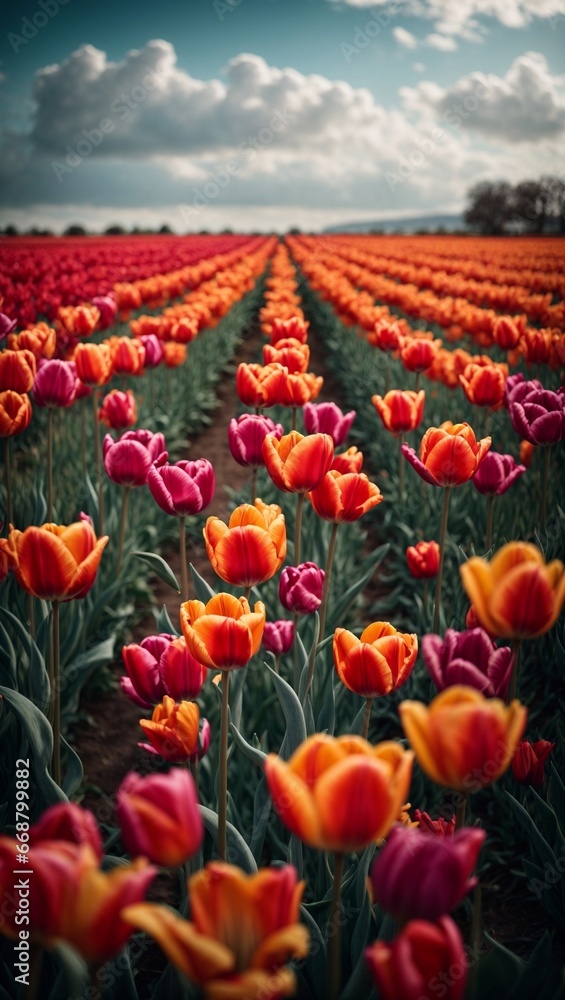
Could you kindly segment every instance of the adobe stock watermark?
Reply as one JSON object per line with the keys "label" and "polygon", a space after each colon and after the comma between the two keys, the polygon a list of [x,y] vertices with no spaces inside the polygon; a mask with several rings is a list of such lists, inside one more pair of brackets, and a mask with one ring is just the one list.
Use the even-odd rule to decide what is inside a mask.
{"label": "adobe stock watermark", "polygon": [[[391,190],[411,177],[414,172],[423,166],[425,162],[437,154],[448,138],[448,133],[442,127],[435,128],[429,137],[424,136],[415,140],[414,148],[405,156],[400,159],[394,171],[386,171],[385,176],[386,182]],[[462,123],[476,113],[481,103],[491,92],[491,88],[486,83],[478,82],[474,88],[472,94],[467,95],[459,101],[453,103],[442,115],[442,120],[448,127],[451,132],[456,133],[461,127]]]}
{"label": "adobe stock watermark", "polygon": [[401,4],[393,1],[384,8],[371,10],[372,17],[366,22],[363,28],[356,25],[351,42],[341,42],[340,51],[348,63],[368,47],[372,41],[380,35],[381,31],[389,25],[391,21],[401,10]]}
{"label": "adobe stock watermark", "polygon": [[57,14],[62,6],[66,6],[70,0],[38,0],[38,9],[29,17],[22,17],[21,22],[20,33],[10,32],[7,34],[7,38],[14,52],[17,54],[21,47],[26,45],[38,35],[40,30],[46,26]]}
{"label": "adobe stock watermark", "polygon": [[237,177],[242,166],[253,161],[257,156],[275,140],[276,136],[284,131],[290,122],[294,121],[296,116],[285,110],[276,109],[269,120],[268,124],[259,129],[255,135],[250,135],[238,145],[237,150],[239,154],[227,163],[224,168],[210,173],[207,181],[201,187],[193,186],[193,192],[194,196],[190,205],[183,204],[179,206],[180,213],[185,222],[194,216],[198,216],[203,208],[220,195],[220,191],[226,189],[234,177]]}
{"label": "adobe stock watermark", "polygon": [[129,93],[122,93],[112,101],[108,114],[99,120],[98,127],[82,130],[82,136],[73,148],[69,143],[65,148],[66,156],[64,162],[57,160],[52,160],[51,167],[60,184],[66,175],[71,173],[83,163],[102,142],[106,136],[114,132],[118,122],[125,121],[138,106],[143,103],[151,92],[156,89],[161,81],[161,77],[150,67],[145,67],[146,72],[139,84],[133,87]]}

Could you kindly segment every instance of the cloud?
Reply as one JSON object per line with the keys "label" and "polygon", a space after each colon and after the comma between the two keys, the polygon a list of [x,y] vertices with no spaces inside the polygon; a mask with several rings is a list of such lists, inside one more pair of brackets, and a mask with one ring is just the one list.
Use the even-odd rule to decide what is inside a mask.
{"label": "cloud", "polygon": [[401,88],[401,94],[405,108],[420,115],[446,118],[451,114],[459,115],[463,128],[506,143],[530,143],[546,139],[560,139],[565,132],[565,76],[551,75],[547,61],[541,53],[527,52],[515,59],[504,77],[477,71],[461,78],[446,89],[424,80],[414,88]]}
{"label": "cloud", "polygon": [[[491,18],[510,28],[525,28],[534,18],[553,19],[556,23],[565,16],[565,0],[400,0],[393,5],[397,11],[407,15],[435,21],[435,30],[444,35],[457,35],[472,41],[481,41],[485,29],[482,20],[477,19]],[[366,8],[391,6],[390,0],[328,0],[328,2],[342,4],[355,8]]]}
{"label": "cloud", "polygon": [[418,45],[418,39],[412,33],[400,26],[397,26],[392,29],[392,34],[396,41],[402,46],[408,49],[415,49]]}
{"label": "cloud", "polygon": [[458,45],[454,38],[451,36],[442,35],[437,33],[431,33],[426,36],[425,43],[428,46],[443,52],[452,52],[458,49]]}

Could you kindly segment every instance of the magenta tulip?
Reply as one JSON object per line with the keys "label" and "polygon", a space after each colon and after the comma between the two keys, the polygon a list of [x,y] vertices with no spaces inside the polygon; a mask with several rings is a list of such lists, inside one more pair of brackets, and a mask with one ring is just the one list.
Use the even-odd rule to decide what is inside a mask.
{"label": "magenta tulip", "polygon": [[310,614],[317,610],[321,604],[325,572],[313,562],[305,562],[295,567],[289,566],[284,568],[281,574],[279,584],[279,598],[284,608],[295,614]]}
{"label": "magenta tulip", "polygon": [[145,485],[150,467],[160,454],[165,451],[165,440],[162,433],[154,434],[147,430],[142,429],[133,431],[126,431],[116,442],[110,434],[105,435],[103,443],[103,453],[105,469],[110,479],[116,484],[128,487],[139,487]]}
{"label": "magenta tulip", "polygon": [[498,496],[504,494],[521,475],[526,471],[526,467],[517,463],[512,455],[499,453],[490,451],[483,460],[472,479],[473,484],[480,493],[489,496]]}
{"label": "magenta tulip", "polygon": [[215,477],[213,467],[207,459],[200,459],[193,461],[182,460],[172,465],[167,462],[168,455],[165,451],[148,471],[147,481],[149,488],[156,502],[166,513],[180,517],[198,514],[209,505],[215,493]]}
{"label": "magenta tulip", "polygon": [[29,832],[29,841],[31,847],[42,841],[63,841],[81,845],[88,844],[100,859],[103,854],[102,839],[96,819],[92,812],[74,803],[66,801],[57,803],[46,810],[41,816],[38,822],[31,826]]}
{"label": "magenta tulip", "polygon": [[275,621],[265,622],[262,641],[265,649],[277,656],[285,654],[291,649],[294,639],[294,623],[289,620],[279,620]]}
{"label": "magenta tulip", "polygon": [[158,367],[163,358],[163,349],[159,338],[154,334],[142,335],[138,338],[145,348],[145,359],[144,368],[151,369]]}
{"label": "magenta tulip", "polygon": [[333,438],[335,447],[340,445],[345,441],[356,415],[356,411],[352,410],[345,414],[334,402],[323,402],[318,404],[314,403],[306,403],[303,408],[303,417],[306,434],[321,433],[329,434]]}
{"label": "magenta tulip", "polygon": [[4,313],[0,312],[0,339],[2,339],[15,329],[17,323],[17,319],[11,319]]}
{"label": "magenta tulip", "polygon": [[74,363],[57,359],[47,360],[41,359],[38,364],[33,390],[34,402],[40,407],[58,408],[71,406],[76,397],[77,383],[76,367]]}
{"label": "magenta tulip", "polygon": [[439,837],[416,828],[397,825],[392,830],[371,869],[370,882],[374,899],[380,907],[402,922],[412,919],[434,920],[451,912],[475,885],[478,879],[470,877],[476,866],[479,853],[486,836],[485,832],[477,828],[464,828],[450,837]]}
{"label": "magenta tulip", "polygon": [[131,644],[122,648],[122,657],[128,676],[120,677],[120,684],[123,691],[134,703],[145,708],[152,707],[168,695],[176,701],[197,699],[207,675],[207,668],[196,661],[189,651],[183,638],[177,638],[165,633],[153,636],[149,636],[142,640],[141,644]]}
{"label": "magenta tulip", "polygon": [[101,330],[106,329],[112,325],[116,317],[118,307],[114,298],[109,295],[101,295],[93,297],[92,301],[92,305],[99,309],[100,315],[97,328]]}
{"label": "magenta tulip", "polygon": [[198,797],[195,783],[189,771],[179,768],[174,768],[165,774],[151,774],[145,778],[134,772],[129,772],[118,789],[116,810],[124,845],[131,856],[144,856],[154,863],[166,867],[175,867],[180,865],[199,850],[203,839],[204,829],[198,806]]}
{"label": "magenta tulip", "polygon": [[228,430],[228,442],[231,453],[236,462],[243,466],[256,468],[265,465],[262,452],[263,441],[268,434],[273,434],[278,441],[284,433],[282,425],[274,423],[270,418],[263,415],[257,415],[246,413],[237,418],[233,418],[230,422]]}
{"label": "magenta tulip", "polygon": [[512,656],[511,646],[502,646],[497,648],[484,629],[476,628],[461,632],[448,628],[443,638],[434,634],[425,635],[422,640],[422,650],[424,661],[438,692],[458,683],[472,687],[481,692],[487,697],[505,698],[510,677]]}
{"label": "magenta tulip", "polygon": [[534,389],[519,400],[513,394],[509,404],[510,417],[515,431],[522,438],[537,446],[549,446],[557,443],[565,438],[565,387],[561,387],[557,392],[546,389]]}
{"label": "magenta tulip", "polygon": [[543,390],[543,385],[538,379],[527,380],[521,372],[508,376],[505,385],[503,402],[505,407],[509,408],[511,402],[521,402],[524,397],[534,390]]}

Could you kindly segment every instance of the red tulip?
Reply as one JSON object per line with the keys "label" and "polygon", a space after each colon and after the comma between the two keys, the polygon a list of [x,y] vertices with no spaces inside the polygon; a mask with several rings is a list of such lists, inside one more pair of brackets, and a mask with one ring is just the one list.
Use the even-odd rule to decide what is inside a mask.
{"label": "red tulip", "polygon": [[36,823],[31,826],[29,832],[29,842],[32,847],[43,841],[63,841],[76,844],[89,844],[98,858],[102,859],[103,853],[102,840],[99,828],[93,813],[74,803],[68,802],[59,802],[47,809]]}
{"label": "red tulip", "polygon": [[113,390],[104,397],[98,412],[98,419],[107,427],[117,430],[121,430],[132,427],[137,422],[137,408],[134,393],[130,389],[125,392],[118,390]]}
{"label": "red tulip", "polygon": [[544,740],[539,740],[533,743],[526,741],[519,742],[512,759],[512,771],[515,778],[519,783],[530,785],[537,789],[543,785],[545,774],[545,763],[557,744]]}
{"label": "red tulip", "polygon": [[364,952],[378,990],[380,1000],[422,1000],[433,995],[439,991],[444,1000],[461,1000],[465,992],[468,973],[468,962],[459,930],[451,918],[443,915],[436,923],[420,920],[410,921],[390,944],[383,941],[377,941]]}
{"label": "red tulip", "polygon": [[126,851],[133,857],[141,855],[158,865],[166,867],[177,867],[197,852],[201,845],[204,832],[202,819],[199,812],[197,790],[191,774],[182,768],[173,768],[166,774],[154,774],[144,777],[130,771],[123,780],[117,792],[117,817]]}

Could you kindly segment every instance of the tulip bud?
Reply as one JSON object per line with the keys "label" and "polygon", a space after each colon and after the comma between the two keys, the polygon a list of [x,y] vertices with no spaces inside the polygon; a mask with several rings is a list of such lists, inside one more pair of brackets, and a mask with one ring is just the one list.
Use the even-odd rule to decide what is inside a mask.
{"label": "tulip bud", "polygon": [[537,789],[543,785],[545,774],[545,763],[557,744],[544,740],[540,740],[533,743],[526,741],[518,743],[512,762],[512,770],[514,777],[519,783],[530,785]]}
{"label": "tulip bud", "polygon": [[269,418],[263,415],[245,414],[230,421],[228,432],[228,440],[230,451],[235,461],[242,466],[257,467],[264,465],[262,449],[263,442],[267,434],[273,434],[279,441],[284,432],[282,425],[276,424]]}
{"label": "tulip bud", "polygon": [[291,649],[294,639],[294,623],[289,620],[278,620],[265,623],[263,635],[263,645],[266,650],[277,656],[285,654]]}
{"label": "tulip bud", "polygon": [[454,813],[449,821],[441,817],[433,821],[427,812],[416,809],[414,812],[414,820],[418,823],[418,828],[422,830],[440,837],[454,836],[456,823],[456,814]]}
{"label": "tulip bud", "polygon": [[433,541],[420,541],[414,546],[408,547],[406,551],[406,557],[408,568],[412,576],[418,579],[430,579],[437,575],[439,567],[439,546],[437,542]]}
{"label": "tulip bud", "polygon": [[105,330],[113,324],[117,313],[117,303],[111,295],[102,295],[93,297],[92,304],[98,309],[100,316],[97,327],[101,330]]}
{"label": "tulip bud", "polygon": [[304,426],[307,434],[322,433],[329,434],[333,439],[335,446],[340,446],[345,440],[357,413],[354,409],[345,414],[334,402],[327,402],[316,404],[308,402],[303,408]]}
{"label": "tulip bud", "polygon": [[430,996],[430,983],[440,983],[441,993],[444,1000],[463,1000],[468,974],[468,962],[460,932],[451,918],[444,915],[435,923],[419,920],[410,921],[392,942],[377,941],[364,952],[378,990],[380,1000],[421,1000]]}
{"label": "tulip bud", "polygon": [[279,598],[284,608],[295,614],[310,614],[317,610],[321,603],[325,572],[312,562],[307,562],[294,567],[285,567],[281,574],[279,582]]}
{"label": "tulip bud", "polygon": [[74,363],[55,359],[47,361],[40,361],[37,370],[33,393],[35,404],[41,407],[68,407],[73,403],[76,395],[76,386],[77,380],[76,367]]}
{"label": "tulip bud", "polygon": [[137,420],[137,408],[134,394],[130,389],[125,392],[118,390],[113,390],[104,397],[98,412],[98,419],[107,427],[117,430],[122,430],[133,426]]}
{"label": "tulip bud", "polygon": [[189,772],[180,768],[173,768],[166,774],[152,774],[144,778],[132,771],[126,775],[117,792],[117,815],[125,847],[132,857],[145,856],[153,863],[166,867],[177,867],[198,851],[203,839],[203,825],[198,806],[198,797],[194,780]]}
{"label": "tulip bud", "polygon": [[194,461],[182,460],[174,464],[167,464],[168,454],[161,454],[148,472],[147,481],[151,494],[161,509],[171,515],[182,517],[198,514],[207,507],[213,498],[215,490],[215,475],[211,463],[205,459],[198,459]]}
{"label": "tulip bud", "polygon": [[163,348],[159,339],[155,334],[149,334],[138,337],[145,350],[145,368],[150,369],[157,368],[163,359]]}
{"label": "tulip bud", "polygon": [[42,841],[63,841],[78,844],[89,844],[98,858],[102,858],[103,852],[101,835],[94,814],[78,805],[70,802],[60,802],[48,808],[41,816],[40,820],[30,827],[30,847]]}

